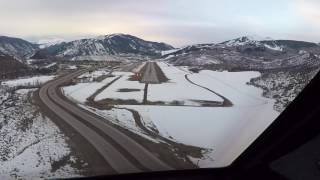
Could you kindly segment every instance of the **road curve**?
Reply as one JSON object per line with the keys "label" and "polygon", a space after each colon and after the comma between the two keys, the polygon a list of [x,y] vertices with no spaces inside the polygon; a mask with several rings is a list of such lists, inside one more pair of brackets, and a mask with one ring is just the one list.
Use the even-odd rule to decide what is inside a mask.
{"label": "road curve", "polygon": [[79,107],[61,97],[60,86],[65,83],[85,72],[85,70],[81,70],[56,79],[47,83],[40,89],[39,94],[40,100],[53,112],[62,120],[68,124],[91,144],[101,155],[104,159],[113,169],[115,171],[119,173],[127,173],[147,171],[155,171],[172,170],[172,168],[156,157],[149,151],[125,134],[121,132],[112,126],[106,123],[99,117],[82,109]]}

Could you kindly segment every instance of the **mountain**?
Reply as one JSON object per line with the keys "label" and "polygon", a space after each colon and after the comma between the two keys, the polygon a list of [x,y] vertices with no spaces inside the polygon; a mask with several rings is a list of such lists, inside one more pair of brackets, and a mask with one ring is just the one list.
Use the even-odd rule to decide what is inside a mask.
{"label": "mountain", "polygon": [[306,66],[311,67],[320,65],[320,46],[316,43],[288,40],[256,40],[246,36],[215,44],[201,44],[188,46],[172,53],[167,54],[163,57],[169,61],[177,65],[181,65],[204,66],[212,68],[234,70],[262,70],[287,67]]}
{"label": "mountain", "polygon": [[319,48],[319,45],[315,43],[309,42],[290,40],[272,40],[271,38],[258,40],[252,37],[248,36],[244,36],[236,39],[231,40],[221,43],[227,46],[232,47],[251,46],[259,47],[261,48],[265,48],[276,51],[296,51],[313,48]]}
{"label": "mountain", "polygon": [[49,47],[54,45],[59,44],[65,41],[64,39],[60,38],[49,38],[47,39],[42,39],[37,42],[37,43],[41,49]]}
{"label": "mountain", "polygon": [[190,70],[197,72],[203,69],[208,69],[221,71],[225,70],[230,71],[259,71],[262,75],[250,80],[249,84],[263,89],[263,96],[275,99],[274,109],[280,112],[284,110],[287,106],[302,90],[308,83],[320,70],[320,45],[315,43],[289,40],[277,40],[267,39],[259,40],[248,37],[242,37],[215,44],[198,44],[185,47],[171,53],[166,54],[162,57],[167,61],[175,65],[188,66]]}
{"label": "mountain", "polygon": [[27,66],[21,62],[8,55],[1,52],[0,53],[0,79],[10,78],[14,78],[19,76],[27,74],[28,70],[29,70]]}
{"label": "mountain", "polygon": [[101,36],[94,38],[82,39],[69,42],[63,42],[40,50],[36,52],[36,54],[31,58],[37,59],[41,59],[51,57],[57,57],[72,58],[84,56],[103,56],[107,55],[128,54],[135,54],[153,56],[160,56],[162,51],[173,49],[173,47],[164,43],[153,42],[144,40],[131,35],[121,34],[113,34],[109,35]]}
{"label": "mountain", "polygon": [[38,48],[38,45],[31,43],[22,39],[4,36],[0,36],[0,52],[2,52],[4,54],[15,57],[17,59],[22,60],[31,57],[35,52]]}

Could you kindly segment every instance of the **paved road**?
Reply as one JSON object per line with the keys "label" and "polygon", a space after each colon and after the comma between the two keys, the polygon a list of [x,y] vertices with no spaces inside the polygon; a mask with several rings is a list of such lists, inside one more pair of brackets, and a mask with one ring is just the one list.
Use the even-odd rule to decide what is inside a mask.
{"label": "paved road", "polygon": [[62,120],[68,124],[81,135],[101,154],[104,159],[113,169],[115,171],[119,173],[125,173],[147,171],[153,171],[169,170],[173,169],[156,157],[149,151],[125,134],[105,122],[95,115],[84,110],[63,98],[59,87],[60,85],[69,81],[73,78],[76,77],[84,72],[83,69],[60,78],[58,78],[46,84],[40,89],[39,94],[41,101]]}
{"label": "paved road", "polygon": [[157,75],[155,68],[155,62],[148,62],[146,65],[146,69],[141,80],[142,83],[160,83],[160,82]]}

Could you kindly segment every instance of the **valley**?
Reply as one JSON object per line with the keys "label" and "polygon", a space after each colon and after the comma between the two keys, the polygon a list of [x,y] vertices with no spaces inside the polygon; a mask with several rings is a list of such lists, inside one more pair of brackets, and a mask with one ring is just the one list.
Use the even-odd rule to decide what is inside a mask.
{"label": "valley", "polygon": [[[28,174],[30,167],[41,173],[43,177],[68,177],[136,172],[202,168],[223,167],[230,165],[278,116],[293,100],[316,74],[320,67],[320,46],[314,43],[291,41],[265,40],[259,41],[244,37],[220,43],[193,45],[178,49],[164,43],[146,41],[130,35],[112,34],[89,39],[82,39],[69,42],[59,42],[40,46],[20,40],[0,37],[0,64],[9,68],[0,68],[2,74],[0,88],[0,124],[1,146],[0,174],[8,174],[8,178],[17,178],[22,177],[37,178],[36,174]],[[21,51],[27,43],[29,48],[22,55]],[[26,157],[33,157],[31,160],[21,163]]]}

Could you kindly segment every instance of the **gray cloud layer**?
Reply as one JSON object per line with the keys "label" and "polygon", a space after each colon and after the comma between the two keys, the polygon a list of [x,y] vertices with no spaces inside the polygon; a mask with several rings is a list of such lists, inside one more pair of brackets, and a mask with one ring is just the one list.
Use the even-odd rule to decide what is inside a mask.
{"label": "gray cloud layer", "polygon": [[273,0],[267,1],[245,0],[227,0],[223,1],[217,0],[117,0],[30,0],[26,1],[18,0],[0,0],[0,34],[23,37],[32,40],[36,40],[40,38],[54,37],[62,37],[68,39],[114,33],[129,33],[149,40],[164,41],[172,44],[176,46],[181,46],[187,44],[200,43],[217,42],[244,35],[251,34],[283,39],[293,39],[313,41],[320,41],[319,29],[320,30],[319,14],[320,4],[317,0]]}

